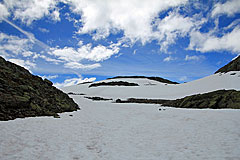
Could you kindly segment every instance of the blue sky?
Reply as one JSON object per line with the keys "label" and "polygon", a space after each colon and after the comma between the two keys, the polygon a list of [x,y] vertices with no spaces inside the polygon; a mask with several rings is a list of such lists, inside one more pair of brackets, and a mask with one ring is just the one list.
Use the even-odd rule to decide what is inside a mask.
{"label": "blue sky", "polygon": [[108,0],[0,0],[0,55],[12,62],[20,65],[28,69],[34,74],[47,78],[54,82],[57,87],[61,87],[87,81],[100,80],[110,77],[120,75],[135,75],[158,76],[174,81],[181,82],[185,82],[195,80],[212,74],[218,69],[230,61],[240,53],[240,47],[239,43],[240,35],[240,0],[225,0],[221,1],[213,0],[212,1],[202,0],[197,1],[187,0]]}

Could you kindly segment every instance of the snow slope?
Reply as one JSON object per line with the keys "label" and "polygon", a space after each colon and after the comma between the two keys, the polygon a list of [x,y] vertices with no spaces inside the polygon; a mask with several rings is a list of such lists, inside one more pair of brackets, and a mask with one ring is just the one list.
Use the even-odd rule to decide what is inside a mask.
{"label": "snow slope", "polygon": [[83,93],[89,96],[98,96],[108,98],[120,98],[124,99],[129,98],[147,98],[168,99],[172,99],[181,98],[186,96],[200,93],[204,93],[221,89],[231,89],[240,90],[240,71],[233,71],[224,74],[220,73],[216,74],[194,81],[188,83],[178,84],[169,84],[161,83],[156,81],[145,79],[123,79],[125,78],[117,79],[113,79],[101,81],[101,82],[120,81],[125,81],[139,84],[141,86],[101,86],[88,88],[89,84],[83,84],[62,88],[62,90],[66,92]]}
{"label": "snow slope", "polygon": [[85,99],[81,96],[73,96],[76,102],[81,105],[82,110],[76,112],[61,114],[61,119],[55,119],[50,117],[46,117],[19,119],[5,122],[0,122],[0,160],[30,160],[34,159],[39,160],[161,160],[194,160],[240,160],[240,115],[240,110],[199,110],[166,108],[166,111],[158,111],[158,105],[120,104],[115,104],[108,102],[95,102]]}
{"label": "snow slope", "polygon": [[[158,111],[159,105],[135,104],[117,104],[110,101],[100,102],[96,102],[86,99],[80,95],[72,95],[76,103],[80,104],[81,110],[71,113],[66,113],[60,114],[61,119],[55,119],[51,117],[44,117],[20,119],[4,122],[0,120],[0,160],[30,160],[34,159],[39,160],[180,160],[240,160],[240,110],[228,109],[217,110],[207,109],[187,109],[163,108],[167,110]],[[119,79],[119,81],[125,81],[137,83],[141,86],[134,87],[112,86],[103,86],[88,88],[88,84],[79,85],[63,88],[65,92],[85,93],[88,96],[95,96],[119,98],[139,97],[146,98],[162,98],[173,99],[182,97],[193,94],[207,92],[219,89],[233,89],[240,90],[240,72],[231,72],[224,74],[216,74],[202,79],[187,83],[175,85],[166,84],[146,79]],[[104,81],[118,81],[116,79]]]}

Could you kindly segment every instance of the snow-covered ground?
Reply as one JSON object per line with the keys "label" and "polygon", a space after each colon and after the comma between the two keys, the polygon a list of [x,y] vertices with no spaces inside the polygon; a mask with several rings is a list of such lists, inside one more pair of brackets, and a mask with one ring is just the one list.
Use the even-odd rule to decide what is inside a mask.
{"label": "snow-covered ground", "polygon": [[240,110],[199,110],[166,108],[166,110],[158,111],[158,105],[120,104],[115,104],[108,102],[94,102],[84,99],[80,96],[73,96],[76,101],[81,105],[82,110],[76,112],[61,114],[61,119],[56,119],[49,117],[19,119],[5,122],[0,122],[0,154],[1,160],[10,160],[14,159],[25,160],[39,159],[48,160],[66,160],[70,159],[77,160],[156,160],[162,159],[165,160],[186,160],[200,160],[204,159],[215,160],[240,160]]}
{"label": "snow-covered ground", "polygon": [[[219,110],[205,109],[201,110],[197,109],[186,109],[166,108],[159,111],[158,107],[165,108],[158,105],[134,104],[117,104],[110,101],[100,102],[96,102],[86,99],[79,95],[71,95],[80,106],[81,110],[76,112],[60,114],[61,119],[55,119],[51,117],[44,117],[20,119],[4,122],[0,122],[0,160],[31,160],[35,159],[48,160],[204,160],[240,160],[240,110],[226,109]],[[220,89],[233,89],[240,90],[240,72],[236,72],[235,76],[231,73],[214,75],[195,81],[188,83],[176,85],[169,85],[145,79],[119,79],[125,81],[138,83],[141,86],[135,87],[117,87],[113,86],[88,88],[89,83],[65,88],[62,89],[66,92],[84,93],[90,96],[95,96],[119,98],[139,97],[148,98],[165,98],[172,99],[196,93],[202,93]],[[115,80],[105,80],[108,81],[117,81]]]}
{"label": "snow-covered ground", "polygon": [[139,84],[141,86],[101,86],[88,88],[89,84],[81,84],[63,88],[64,91],[68,93],[68,92],[83,93],[89,96],[98,96],[108,98],[112,98],[116,99],[119,98],[123,99],[130,98],[147,98],[168,99],[172,99],[181,98],[186,96],[200,93],[204,93],[221,89],[231,89],[240,90],[240,71],[233,71],[224,74],[220,73],[209,76],[201,79],[186,83],[180,84],[174,85],[176,84],[169,84],[161,83],[156,81],[145,79],[125,79],[123,78],[119,79],[115,79],[105,80],[101,82],[120,81],[125,81]]}

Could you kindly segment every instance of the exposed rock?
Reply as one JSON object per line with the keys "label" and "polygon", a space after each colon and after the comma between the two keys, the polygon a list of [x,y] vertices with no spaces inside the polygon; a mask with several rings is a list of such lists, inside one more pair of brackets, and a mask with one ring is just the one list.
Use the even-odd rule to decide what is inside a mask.
{"label": "exposed rock", "polygon": [[69,92],[68,95],[87,95],[83,93],[77,93]]}
{"label": "exposed rock", "polygon": [[220,73],[218,72],[222,73],[225,73],[231,71],[240,71],[240,56],[237,57],[237,58],[230,62],[226,65],[215,72],[216,73]]}
{"label": "exposed rock", "polygon": [[169,100],[157,99],[147,99],[133,98],[129,98],[126,100],[117,99],[115,102],[118,103],[138,103],[153,104],[162,104],[168,101]]}
{"label": "exposed rock", "polygon": [[91,87],[106,86],[140,86],[136,83],[132,83],[121,81],[115,81],[111,82],[106,82],[94,83],[90,85],[89,84],[89,89]]}
{"label": "exposed rock", "polygon": [[84,98],[90,99],[94,101],[105,101],[114,100],[112,99],[99,97],[89,97],[85,96]]}
{"label": "exposed rock", "polygon": [[53,84],[50,80],[46,79],[44,79],[44,83],[45,82],[50,86],[54,85]]}
{"label": "exposed rock", "polygon": [[121,103],[122,102],[121,99],[117,99],[116,102],[117,103]]}
{"label": "exposed rock", "polygon": [[58,113],[72,111],[76,111],[79,107],[69,96],[53,86],[52,82],[47,79],[43,80],[39,77],[31,74],[28,70],[24,69],[24,68],[10,62],[6,61],[0,56],[0,120],[11,120],[17,118],[31,117],[38,116],[49,116],[60,117],[56,114]]}
{"label": "exposed rock", "polygon": [[204,108],[221,109],[225,108],[240,109],[240,91],[232,90],[219,90],[217,91],[210,92],[208,93],[200,94],[189,96],[179,99],[173,100],[153,99],[142,99],[130,98],[126,100],[117,99],[115,103],[137,103],[156,104],[162,104],[163,106],[167,106],[179,108],[197,108],[201,109]]}
{"label": "exposed rock", "polygon": [[156,81],[164,83],[173,84],[177,84],[179,83],[175,82],[159,77],[153,77],[139,76],[115,76],[117,77],[109,78],[107,79],[115,79],[128,78],[132,78],[136,79],[145,78],[147,79]]}
{"label": "exposed rock", "polygon": [[220,90],[216,91],[203,94],[199,94],[185,97],[180,99],[175,100],[171,100],[167,101],[161,105],[168,106],[169,106],[181,108],[205,108],[220,109],[225,108],[240,109],[240,91],[232,90]]}

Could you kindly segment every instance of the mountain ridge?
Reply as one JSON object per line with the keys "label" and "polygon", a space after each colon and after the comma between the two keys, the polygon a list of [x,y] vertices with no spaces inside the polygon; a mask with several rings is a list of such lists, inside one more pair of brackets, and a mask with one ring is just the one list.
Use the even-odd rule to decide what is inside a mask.
{"label": "mountain ridge", "polygon": [[215,74],[218,73],[225,73],[231,71],[240,71],[240,56],[239,56],[227,64],[216,71]]}

